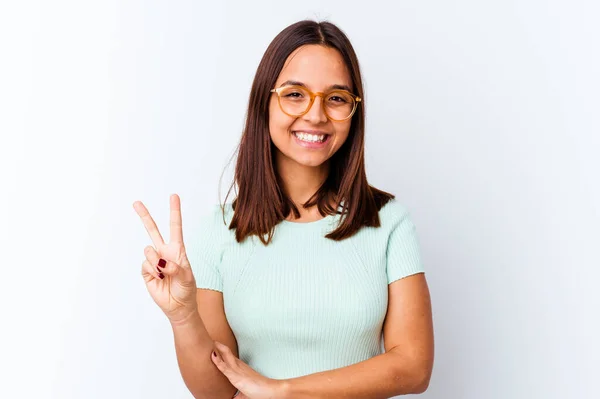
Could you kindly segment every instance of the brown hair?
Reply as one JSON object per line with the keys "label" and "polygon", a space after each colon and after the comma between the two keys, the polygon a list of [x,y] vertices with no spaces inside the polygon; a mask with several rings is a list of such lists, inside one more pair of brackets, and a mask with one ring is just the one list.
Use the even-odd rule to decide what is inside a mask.
{"label": "brown hair", "polygon": [[[363,86],[357,57],[347,36],[334,23],[303,20],[290,25],[278,34],[267,48],[257,69],[250,93],[244,131],[237,149],[238,155],[233,182],[225,198],[225,202],[236,182],[240,191],[232,204],[235,213],[228,229],[236,229],[236,240],[241,243],[248,235],[257,235],[265,246],[271,241],[275,225],[293,212],[296,218],[300,216],[298,209],[289,197],[283,192],[281,182],[274,165],[274,151],[269,132],[269,109],[270,91],[274,86],[288,56],[296,49],[303,45],[316,44],[333,48],[339,51],[349,69],[353,85],[353,92],[363,99],[352,118],[349,135],[345,142],[330,159],[329,175],[323,184],[302,207],[307,208],[317,205],[321,216],[336,214],[345,215],[336,229],[324,236],[337,241],[353,236],[363,226],[380,227],[378,212],[381,207],[395,196],[368,185],[364,162],[364,129],[365,119]],[[335,210],[331,205],[331,199],[337,206]]]}

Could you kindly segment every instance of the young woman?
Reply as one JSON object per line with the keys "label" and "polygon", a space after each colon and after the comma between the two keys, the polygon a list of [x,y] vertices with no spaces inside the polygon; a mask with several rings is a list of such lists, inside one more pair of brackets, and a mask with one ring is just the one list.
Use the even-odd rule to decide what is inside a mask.
{"label": "young woman", "polygon": [[424,392],[429,384],[433,364],[434,348],[430,298],[420,254],[416,231],[407,211],[392,195],[367,184],[364,162],[364,103],[362,82],[357,57],[348,39],[340,29],[330,22],[301,21],[290,26],[277,35],[266,51],[256,73],[250,95],[246,123],[238,151],[234,182],[239,188],[236,199],[207,211],[199,225],[200,233],[189,258],[184,247],[179,196],[171,195],[170,243],[165,243],[144,205],[138,201],[133,204],[155,245],[146,247],[142,273],[151,296],[169,318],[173,330],[179,367],[187,387],[196,398],[387,398],[397,395]]}

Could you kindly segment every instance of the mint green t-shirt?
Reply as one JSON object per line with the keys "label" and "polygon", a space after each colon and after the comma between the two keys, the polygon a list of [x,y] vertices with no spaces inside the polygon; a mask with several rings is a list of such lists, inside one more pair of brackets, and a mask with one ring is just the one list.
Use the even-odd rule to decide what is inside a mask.
{"label": "mint green t-shirt", "polygon": [[225,225],[220,206],[216,205],[202,217],[195,240],[190,245],[190,260],[198,287],[223,292],[225,314],[238,343],[239,358],[265,377],[277,379],[292,378],[327,370],[344,367],[370,358],[381,353],[382,327],[388,306],[388,284],[404,277],[424,271],[415,227],[405,207],[394,198],[379,210],[381,228],[363,227],[354,236],[338,242],[325,238],[326,233],[334,229],[340,215],[331,215],[317,221],[305,223],[283,221],[276,226],[272,242],[265,247],[256,236],[248,237],[243,243],[236,243],[234,230],[227,230],[233,211],[230,203],[225,205]]}

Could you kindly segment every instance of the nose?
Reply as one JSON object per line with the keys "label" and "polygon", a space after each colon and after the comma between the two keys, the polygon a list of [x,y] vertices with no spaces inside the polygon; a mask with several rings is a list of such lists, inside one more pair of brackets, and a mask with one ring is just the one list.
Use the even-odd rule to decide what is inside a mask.
{"label": "nose", "polygon": [[316,96],[313,103],[311,107],[307,113],[303,115],[303,119],[313,124],[317,124],[326,122],[328,118],[324,111],[323,102],[322,104],[323,98],[320,96]]}

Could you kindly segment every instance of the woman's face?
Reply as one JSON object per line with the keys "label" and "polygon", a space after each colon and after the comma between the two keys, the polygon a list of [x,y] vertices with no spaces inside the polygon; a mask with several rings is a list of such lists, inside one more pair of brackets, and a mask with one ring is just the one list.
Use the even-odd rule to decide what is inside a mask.
{"label": "woman's face", "polygon": [[[348,137],[352,118],[341,122],[335,122],[327,118],[322,107],[322,97],[317,96],[309,111],[300,117],[291,117],[284,113],[279,106],[277,94],[271,93],[269,108],[269,128],[271,138],[276,148],[276,159],[278,164],[290,162],[306,166],[318,167],[328,160],[342,145]],[[341,55],[337,50],[319,45],[305,45],[296,50],[288,57],[274,87],[279,87],[287,81],[301,82],[307,88],[313,92],[327,92],[333,84],[347,86],[351,91],[352,83],[350,75]],[[318,146],[314,144],[305,144],[294,134],[299,132],[316,133],[323,133],[329,135],[326,142]]]}

